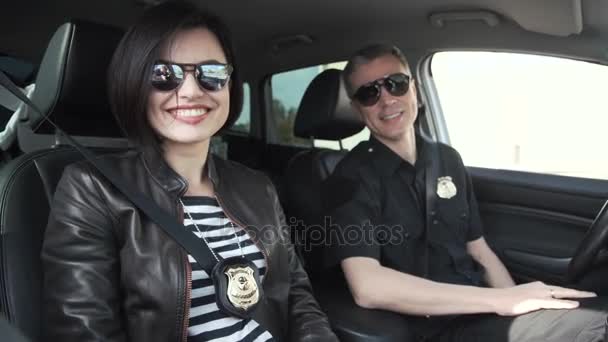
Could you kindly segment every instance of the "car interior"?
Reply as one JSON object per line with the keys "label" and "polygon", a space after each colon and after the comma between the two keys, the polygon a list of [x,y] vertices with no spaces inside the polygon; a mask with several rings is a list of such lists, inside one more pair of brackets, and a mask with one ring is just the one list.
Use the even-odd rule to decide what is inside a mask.
{"label": "car interior", "polygon": [[[407,1],[375,0],[293,1],[261,0],[251,4],[236,0],[210,1],[189,0],[220,15],[232,30],[238,64],[248,89],[246,130],[229,130],[212,143],[213,152],[264,172],[273,180],[292,229],[292,239],[311,278],[314,291],[336,334],[343,341],[408,341],[411,337],[404,317],[391,312],[363,309],[355,304],[342,277],[323,273],[323,245],[315,240],[323,235],[322,184],[350,148],[342,143],[352,136],[368,137],[362,120],[350,105],[337,65],[360,47],[373,42],[391,42],[405,52],[416,80],[421,103],[419,133],[449,145],[452,140],[445,115],[445,103],[435,85],[439,80],[432,67],[434,56],[440,52],[463,51],[504,52],[554,57],[606,67],[608,63],[608,0],[521,0]],[[106,91],[106,70],[121,35],[145,8],[162,2],[157,0],[108,0],[104,2],[9,0],[2,3],[6,14],[0,22],[0,68],[59,127],[97,153],[111,153],[129,148],[110,112]],[[597,163],[606,177],[586,177],[494,167],[469,166],[488,242],[518,282],[540,281],[608,294],[608,251],[608,208],[608,164]],[[54,190],[66,166],[83,158],[52,126],[42,120],[8,93],[0,92],[0,146],[2,150],[0,168],[0,314],[9,323],[12,335],[2,332],[10,341],[41,341],[42,273],[40,251]],[[296,108],[279,108],[275,95],[282,91],[298,92]],[[279,84],[277,76],[314,67],[317,71],[303,82],[297,77]],[[466,132],[484,131],[482,122],[468,122]],[[586,146],[598,159],[607,160],[600,146]],[[563,75],[563,87],[579,87],[587,85],[568,81],[569,75]],[[561,159],[575,158],[565,153]],[[598,125],[589,121],[583,127]],[[287,133],[291,140],[280,139]]]}

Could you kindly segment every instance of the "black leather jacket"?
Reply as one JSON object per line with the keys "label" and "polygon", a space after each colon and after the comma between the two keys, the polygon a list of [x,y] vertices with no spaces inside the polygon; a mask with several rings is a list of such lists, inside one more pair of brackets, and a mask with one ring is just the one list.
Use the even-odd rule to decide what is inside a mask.
{"label": "black leather jacket", "polygon": [[[191,271],[186,252],[153,223],[85,161],[67,167],[55,193],[43,246],[42,259],[44,269],[45,335],[47,341],[186,341],[187,334]],[[227,215],[248,231],[266,258],[267,270],[263,283],[265,297],[252,316],[279,341],[338,341],[313,296],[309,281],[289,241],[289,235],[275,189],[267,177],[242,165],[209,155],[207,165],[209,177],[213,183],[218,200]],[[100,157],[161,207],[183,221],[183,212],[177,200],[186,191],[187,183],[171,169],[157,153],[131,151],[121,154]]]}

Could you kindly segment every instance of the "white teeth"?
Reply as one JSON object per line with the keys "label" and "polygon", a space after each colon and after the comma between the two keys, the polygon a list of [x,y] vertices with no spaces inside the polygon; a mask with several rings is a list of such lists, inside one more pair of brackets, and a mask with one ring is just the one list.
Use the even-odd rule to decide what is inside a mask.
{"label": "white teeth", "polygon": [[174,113],[176,116],[191,117],[203,115],[207,113],[207,109],[198,108],[196,109],[180,109],[175,111]]}
{"label": "white teeth", "polygon": [[402,112],[399,112],[389,115],[381,117],[381,120],[389,120],[394,118],[400,115],[401,113],[402,115]]}

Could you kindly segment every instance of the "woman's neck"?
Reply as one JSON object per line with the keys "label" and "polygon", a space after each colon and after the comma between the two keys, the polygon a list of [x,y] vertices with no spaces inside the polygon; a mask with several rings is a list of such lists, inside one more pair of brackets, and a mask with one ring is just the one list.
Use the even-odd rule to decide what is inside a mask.
{"label": "woman's neck", "polygon": [[183,178],[187,181],[188,185],[187,195],[214,196],[213,186],[208,177],[205,169],[209,150],[209,140],[195,144],[184,144],[169,142],[163,143],[162,147],[164,158],[171,168]]}

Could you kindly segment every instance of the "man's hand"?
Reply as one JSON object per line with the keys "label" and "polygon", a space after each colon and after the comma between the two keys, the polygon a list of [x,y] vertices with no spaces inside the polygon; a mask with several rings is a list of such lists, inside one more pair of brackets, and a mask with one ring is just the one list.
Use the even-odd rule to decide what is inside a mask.
{"label": "man's hand", "polygon": [[534,311],[541,309],[573,309],[578,307],[579,302],[571,300],[566,300],[566,298],[583,298],[596,297],[596,293],[567,288],[547,285],[541,282],[534,282],[507,288],[501,290],[500,295],[496,297],[496,312],[498,315],[509,316],[519,315]]}

